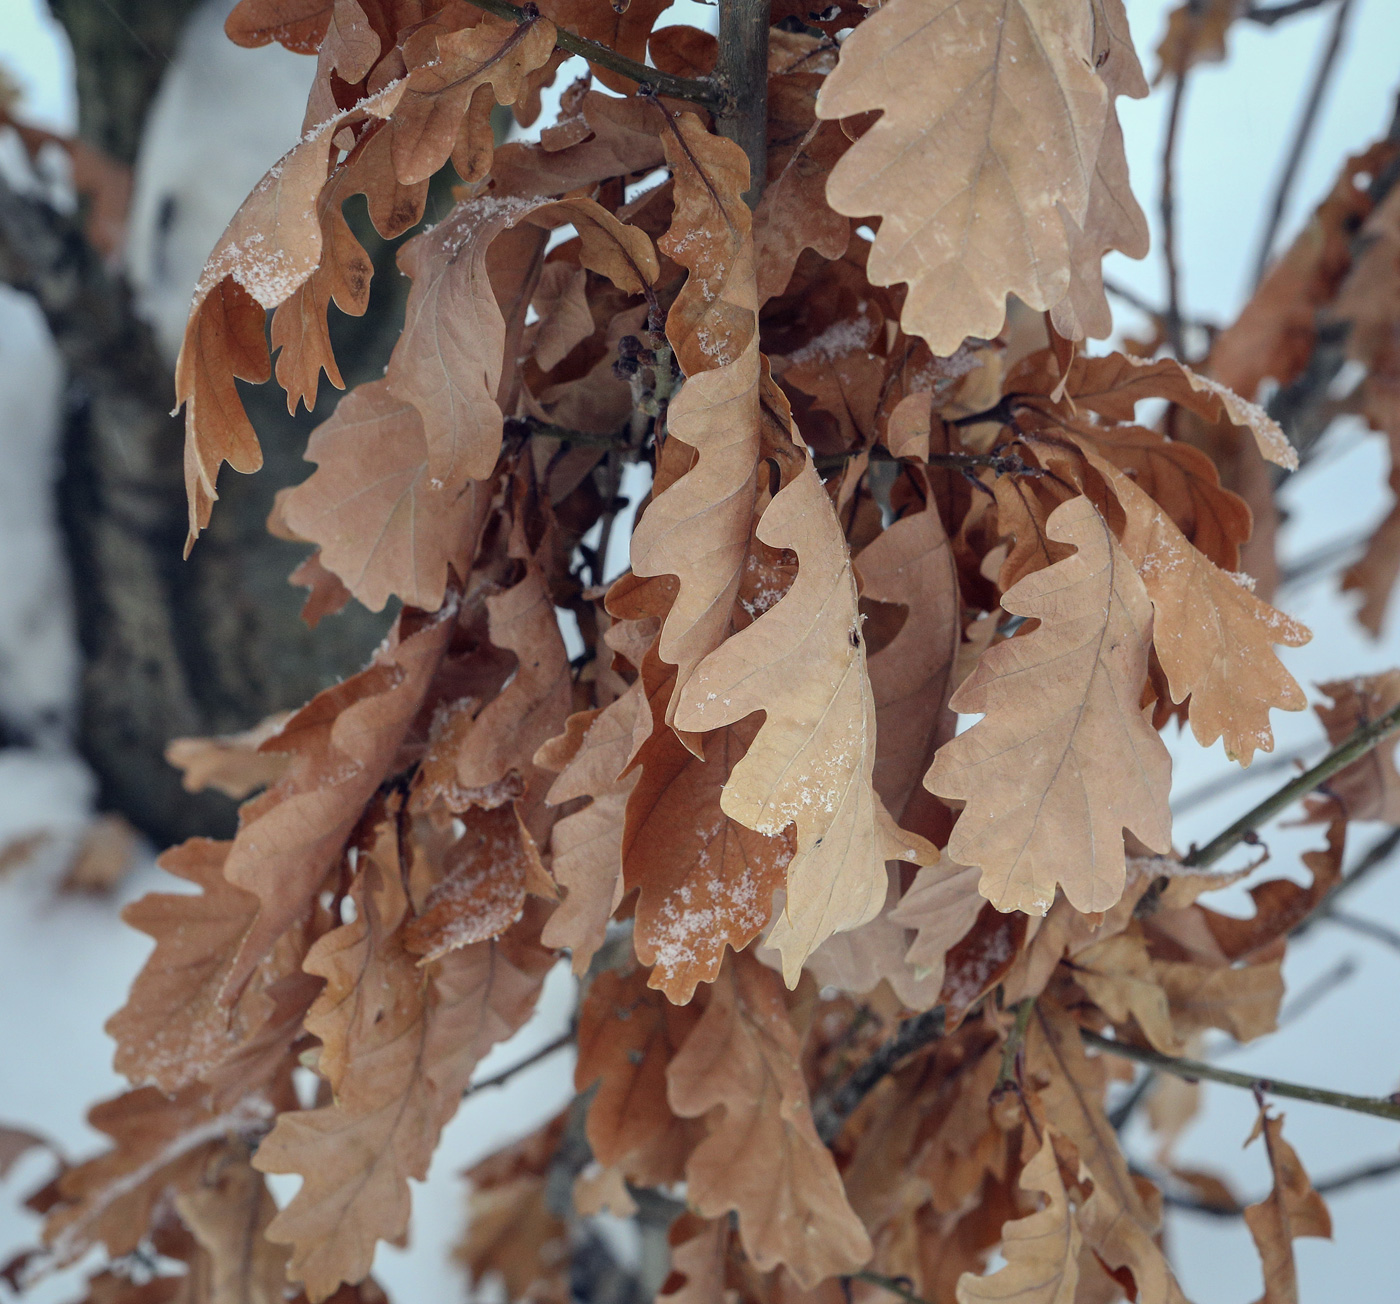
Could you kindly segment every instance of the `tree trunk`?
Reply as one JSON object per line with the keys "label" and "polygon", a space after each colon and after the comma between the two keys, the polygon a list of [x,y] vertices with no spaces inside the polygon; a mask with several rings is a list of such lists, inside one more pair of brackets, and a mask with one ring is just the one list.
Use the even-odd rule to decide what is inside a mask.
{"label": "tree trunk", "polygon": [[[264,524],[277,489],[304,478],[308,468],[300,458],[313,420],[289,417],[276,385],[243,388],[249,414],[264,446],[267,467],[254,478],[225,472],[213,521],[188,562],[180,560],[186,527],[182,464],[182,421],[169,415],[174,384],[146,326],[135,318],[127,289],[84,241],[78,228],[46,207],[8,194],[1,255],[11,282],[36,295],[67,365],[60,512],[72,566],[77,620],[84,659],[78,744],[100,778],[102,805],[121,811],[161,844],[195,834],[228,834],[234,825],[234,806],[219,794],[188,794],[162,754],[171,737],[236,731],[275,711],[294,707],[361,666],[390,618],[353,607],[311,631],[298,619],[303,594],[286,583],[306,549],[269,537]],[[152,98],[195,0],[51,0],[74,46],[83,138],[129,165],[134,160]],[[367,318],[337,323],[354,379],[384,361],[403,296],[395,275],[380,276]],[[389,263],[392,250],[366,242],[379,264]]]}

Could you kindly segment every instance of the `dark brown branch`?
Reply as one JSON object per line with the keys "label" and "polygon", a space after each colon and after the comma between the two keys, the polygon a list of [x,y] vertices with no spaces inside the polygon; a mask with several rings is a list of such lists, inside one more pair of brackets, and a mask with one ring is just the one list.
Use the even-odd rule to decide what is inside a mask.
{"label": "dark brown branch", "polygon": [[908,1304],[929,1304],[914,1291],[910,1279],[890,1277],[867,1270],[861,1270],[851,1275],[851,1279],[866,1282],[880,1287],[904,1300]]}
{"label": "dark brown branch", "polygon": [[1331,0],[1287,0],[1287,2],[1269,6],[1256,5],[1247,9],[1241,14],[1241,18],[1266,27],[1270,27],[1284,20],[1320,7],[1325,4],[1334,2]]}
{"label": "dark brown branch", "polygon": [[597,434],[564,427],[530,416],[514,416],[506,418],[504,423],[506,434],[521,439],[533,436],[555,439],[575,445],[588,446],[625,451],[633,447],[629,429],[613,433]]}
{"label": "dark brown branch", "polygon": [[1253,283],[1256,289],[1263,280],[1276,237],[1303,157],[1315,127],[1326,91],[1336,67],[1347,20],[1354,0],[1340,0],[1323,54],[1316,71],[1282,171],[1276,186],[1268,218],[1260,239],[1256,257]]}
{"label": "dark brown branch", "polygon": [[[608,46],[579,36],[562,28],[557,28],[556,47],[617,73],[653,90],[659,95],[689,101],[716,112],[724,111],[729,100],[716,80],[677,77],[620,55]],[[507,0],[467,0],[473,5],[497,16],[521,23],[531,21],[539,15],[530,11],[534,6],[520,7]]]}
{"label": "dark brown branch", "polygon": [[[1349,321],[1332,319],[1325,308],[1319,311],[1312,352],[1302,373],[1287,385],[1281,387],[1268,404],[1268,412],[1283,428],[1290,441],[1304,458],[1331,422],[1335,412],[1331,397],[1332,386],[1346,362],[1351,325]],[[1373,209],[1383,202],[1400,179],[1400,153],[1373,177],[1367,193]],[[1351,261],[1354,266],[1370,238],[1363,226],[1352,238],[1350,246]],[[1400,145],[1400,102],[1397,103],[1386,138],[1392,144]]]}
{"label": "dark brown branch", "polygon": [[876,1085],[910,1055],[942,1037],[945,1029],[945,1011],[940,1006],[910,1018],[901,1023],[896,1033],[859,1066],[827,1102],[815,1102],[813,1113],[818,1135],[829,1145],[840,1132],[845,1122]]}
{"label": "dark brown branch", "polygon": [[1301,936],[1327,916],[1340,897],[1352,891],[1376,871],[1387,863],[1400,845],[1400,828],[1395,828],[1371,846],[1352,870],[1341,881],[1336,884],[1315,910],[1292,931],[1292,936]]}
{"label": "dark brown branch", "polygon": [[[1326,1196],[1371,1181],[1381,1180],[1400,1171],[1400,1156],[1366,1163],[1314,1183],[1313,1188],[1319,1195]],[[1172,1193],[1163,1192],[1164,1204],[1174,1209],[1221,1218],[1233,1218],[1242,1216],[1249,1202],[1230,1205],[1208,1203]],[[1158,1184],[1171,1179],[1147,1171],[1145,1175]]]}
{"label": "dark brown branch", "polygon": [[1184,63],[1176,71],[1162,153],[1162,173],[1159,203],[1163,229],[1162,254],[1166,281],[1167,303],[1163,323],[1169,345],[1178,359],[1188,361],[1185,355],[1177,248],[1175,185],[1176,151],[1188,74]]}
{"label": "dark brown branch", "polygon": [[573,1026],[523,1059],[492,1076],[470,1084],[463,1093],[464,1099],[484,1090],[505,1084],[518,1074],[574,1043],[576,1033]]}
{"label": "dark brown branch", "polygon": [[729,103],[716,113],[715,127],[718,134],[741,145],[750,162],[750,184],[743,197],[750,208],[756,208],[766,183],[767,131],[767,76],[770,0],[720,0],[719,47],[716,78]]}

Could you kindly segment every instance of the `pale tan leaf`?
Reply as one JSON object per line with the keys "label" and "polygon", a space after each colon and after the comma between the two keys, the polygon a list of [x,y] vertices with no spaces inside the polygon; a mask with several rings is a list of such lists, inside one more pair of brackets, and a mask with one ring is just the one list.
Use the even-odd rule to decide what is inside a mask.
{"label": "pale tan leaf", "polygon": [[766,718],[744,758],[734,767],[721,800],[723,811],[748,827],[773,836],[795,823],[797,848],[787,872],[787,901],[768,941],[782,952],[785,978],[794,985],[807,956],[830,934],[865,923],[879,911],[886,895],[885,860],[932,861],[938,854],[923,839],[904,834],[890,818],[872,785],[875,751],[875,706],[865,662],[852,566],[842,531],[810,460],[773,499],[758,525],[758,539],[774,548],[791,548],[798,555],[798,576],[783,599],[703,661],[682,696],[675,718],[680,728],[701,730],[730,725],[761,709]]}
{"label": "pale tan leaf", "polygon": [[1026,1071],[1045,1082],[1041,1095],[1048,1120],[1074,1144],[1095,1188],[1090,1198],[1076,1213],[1083,1239],[1111,1269],[1126,1268],[1131,1272],[1142,1304],[1187,1304],[1156,1239],[1161,1217],[1151,1209],[1129,1171],[1114,1130],[1103,1111],[1105,1080],[1103,1063],[1085,1056],[1077,1026],[1064,1011],[1042,996],[1032,1016],[1026,1042]]}
{"label": "pale tan leaf", "polygon": [[1039,620],[1035,630],[991,647],[952,700],[956,709],[985,717],[941,749],[924,783],[939,796],[967,801],[947,848],[954,861],[982,868],[981,892],[1000,909],[1045,914],[1060,883],[1071,903],[1083,912],[1108,909],[1121,897],[1126,877],[1122,830],[1129,828],[1156,852],[1170,850],[1170,755],[1139,709],[1151,629],[1151,608],[1145,588],[1109,528],[1082,496],[1057,507],[1046,526],[1051,540],[1077,547],[1075,555],[1024,578],[1002,599],[1007,611]]}
{"label": "pale tan leaf", "polygon": [[1037,1212],[1005,1224],[1002,1234],[1002,1253],[1007,1263],[996,1272],[984,1278],[965,1273],[957,1283],[957,1304],[976,1304],[981,1301],[1014,1301],[1018,1304],[1074,1304],[1078,1282],[1078,1260],[1081,1244],[1079,1229],[1072,1215],[1048,1129],[1040,1147],[1022,1171],[1019,1184],[1026,1191],[1039,1191],[1047,1197],[1046,1205]]}
{"label": "pale tan leaf", "polygon": [[957,864],[946,856],[940,865],[922,867],[890,917],[895,922],[916,932],[905,959],[921,979],[927,974],[928,982],[938,988],[942,987],[947,953],[973,928],[985,900],[977,890],[978,870]]}
{"label": "pale tan leaf", "polygon": [[909,283],[902,321],[905,331],[924,337],[935,354],[951,355],[968,335],[991,339],[1002,330],[1007,294],[1014,294],[1036,310],[1049,309],[1063,298],[1070,285],[1070,248],[1061,209],[1076,223],[1084,223],[1107,112],[1108,92],[1095,72],[1091,6],[1070,0],[939,0],[932,6],[913,0],[892,0],[861,23],[842,45],[839,64],[822,89],[816,110],[822,118],[842,118],[878,109],[885,113],[835,165],[827,196],[835,211],[857,218],[875,213],[882,218],[867,270],[873,284]]}
{"label": "pale tan leaf", "polygon": [[175,738],[166,746],[165,759],[182,772],[182,786],[191,793],[211,788],[240,801],[254,791],[275,782],[285,771],[288,758],[275,752],[261,752],[261,745],[276,734],[290,717],[291,712],[277,712],[248,729],[235,734],[201,738]]}
{"label": "pale tan leaf", "polygon": [[1108,483],[1127,515],[1121,543],[1142,579],[1154,607],[1153,640],[1175,702],[1189,701],[1189,717],[1196,740],[1207,747],[1223,736],[1227,755],[1248,765],[1256,750],[1272,751],[1273,736],[1269,721],[1269,709],[1301,710],[1306,704],[1305,694],[1274,653],[1274,645],[1301,646],[1312,636],[1304,626],[1255,597],[1245,579],[1221,570],[1190,544],[1164,510],[1123,472],[1082,444],[1086,456]]}
{"label": "pale tan leaf", "polygon": [[746,954],[731,956],[712,988],[706,1011],[667,1070],[670,1107],[682,1117],[706,1118],[710,1131],[686,1163],[687,1203],[704,1217],[717,1218],[734,1209],[746,1254],[762,1272],[784,1263],[804,1288],[862,1266],[873,1252],[866,1231],[848,1204],[833,1158],[815,1131],[795,1033],[790,1023],[778,977]]}
{"label": "pale tan leaf", "polygon": [[669,450],[673,439],[695,450],[694,464],[676,463],[677,448],[658,470],[658,488],[631,537],[633,571],[640,576],[676,575],[679,587],[660,634],[659,655],[679,670],[668,718],[696,667],[726,636],[749,548],[761,436],[760,378],[751,214],[740,196],[747,183],[747,161],[736,145],[705,132],[693,115],[683,114],[675,123],[680,140],[666,136],[667,158],[675,170],[675,213],[660,248],[687,269],[688,276],[667,317],[667,335],[688,378],[668,410]]}
{"label": "pale tan leaf", "polygon": [[1326,1204],[1314,1188],[1293,1147],[1282,1136],[1284,1116],[1271,1117],[1262,1106],[1250,1142],[1263,1132],[1273,1181],[1272,1193],[1264,1200],[1245,1209],[1244,1218],[1261,1257],[1265,1292],[1257,1304],[1298,1304],[1300,1299],[1292,1241],[1300,1237],[1332,1238],[1332,1223]]}
{"label": "pale tan leaf", "polygon": [[1112,1021],[1122,1024],[1133,1018],[1154,1047],[1165,1054],[1174,1055],[1182,1053],[1182,1043],[1173,1026],[1167,995],[1156,976],[1140,928],[1131,928],[1077,953],[1073,961],[1073,977]]}
{"label": "pale tan leaf", "polygon": [[489,484],[477,480],[455,489],[432,479],[421,417],[411,404],[390,394],[387,380],[380,379],[361,385],[340,401],[333,415],[312,433],[305,456],[318,467],[309,478],[278,497],[288,526],[300,537],[320,546],[319,560],[370,610],[382,610],[391,595],[423,610],[436,611],[444,600],[449,565],[461,563],[482,526],[491,501]]}

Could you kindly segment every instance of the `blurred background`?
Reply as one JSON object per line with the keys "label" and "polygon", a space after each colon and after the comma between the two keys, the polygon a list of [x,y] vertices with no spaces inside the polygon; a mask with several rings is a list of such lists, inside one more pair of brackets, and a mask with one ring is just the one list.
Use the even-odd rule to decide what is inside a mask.
{"label": "blurred background", "polygon": [[[263,530],[275,489],[303,478],[305,437],[339,395],[324,384],[315,416],[288,417],[280,389],[243,387],[269,463],[257,478],[225,473],[213,526],[185,564],[179,422],[169,419],[173,364],[198,268],[245,194],[298,136],[314,62],[276,47],[240,50],[222,35],[229,0],[0,0],[0,105],[10,126],[0,126],[0,1053],[0,1123],[42,1133],[71,1155],[100,1147],[84,1110],[119,1089],[102,1023],[121,1003],[149,943],[118,920],[122,905],[149,891],[181,888],[153,865],[159,849],[190,834],[231,831],[235,803],[215,793],[187,794],[162,754],[170,738],[242,730],[359,667],[390,621],[353,608],[308,631],[296,617],[304,594],[285,583],[302,552]],[[1286,248],[1333,182],[1344,160],[1388,131],[1400,82],[1400,29],[1395,0],[1326,0],[1278,23],[1236,22],[1225,61],[1197,67],[1179,109],[1175,205],[1183,318],[1202,327],[1231,323],[1250,294],[1273,199],[1329,47],[1336,54],[1277,223],[1273,252]],[[1207,1046],[1240,1070],[1374,1095],[1400,1089],[1400,1023],[1388,995],[1400,987],[1400,853],[1348,898],[1347,913],[1318,922],[1290,946],[1283,1029],[1252,1047]],[[1347,417],[1335,421],[1281,494],[1279,606],[1314,629],[1313,642],[1280,655],[1316,700],[1316,683],[1400,666],[1400,617],[1393,608],[1377,638],[1362,629],[1338,578],[1392,504],[1384,439]],[[1289,1105],[1287,1134],[1317,1183],[1368,1165],[1394,1170],[1331,1195],[1335,1238],[1296,1243],[1304,1301],[1395,1299],[1392,1235],[1400,1182],[1400,1130],[1390,1123],[1300,1103]],[[394,1300],[437,1304],[468,1292],[450,1257],[465,1216],[461,1169],[554,1113],[572,1094],[567,1051],[469,1100],[447,1131],[428,1180],[415,1194],[411,1246],[382,1249],[375,1271]],[[1244,772],[1170,727],[1178,845],[1205,840],[1327,746],[1315,715],[1276,716],[1277,751]],[[1142,101],[1119,101],[1135,188],[1154,225],[1154,253],[1138,264],[1114,254],[1108,267],[1120,337],[1150,337],[1149,309],[1165,304],[1158,198],[1171,79]],[[1168,1247],[1195,1304],[1238,1304],[1260,1293],[1258,1261],[1241,1219],[1170,1211]],[[1201,1112],[1177,1143],[1172,1163],[1217,1174],[1247,1203],[1268,1186],[1263,1147],[1241,1148],[1255,1117],[1249,1094],[1207,1084]],[[401,314],[402,279],[382,274],[364,319],[333,314],[336,348],[350,386],[383,368]],[[37,1220],[19,1207],[52,1162],[34,1151],[0,1172],[0,1261],[36,1236]],[[573,982],[561,968],[530,1025],[481,1065],[484,1078],[552,1040],[568,1022]],[[1298,854],[1322,843],[1321,830],[1288,827],[1268,830],[1269,873],[1306,878]],[[1135,42],[1151,77],[1171,2],[1126,0]],[[660,20],[716,28],[714,7],[680,0]],[[119,217],[79,225],[75,180]],[[1137,1115],[1124,1134],[1131,1154],[1155,1164],[1157,1145]],[[394,254],[351,207],[351,222],[385,274]],[[1384,826],[1353,825],[1350,866],[1387,833]],[[559,93],[583,66],[566,63],[531,135],[549,123]],[[44,1303],[73,1297],[75,1281],[58,1277],[27,1297]],[[70,216],[35,236],[37,201]],[[1248,914],[1247,882],[1221,895],[1221,905]],[[66,151],[43,134],[83,139],[102,156]],[[451,201],[430,199],[430,221]]]}

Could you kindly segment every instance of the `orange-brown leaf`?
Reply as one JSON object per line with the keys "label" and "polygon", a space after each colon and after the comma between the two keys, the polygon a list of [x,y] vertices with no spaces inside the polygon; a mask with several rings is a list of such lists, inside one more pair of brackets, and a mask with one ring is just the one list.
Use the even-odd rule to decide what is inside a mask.
{"label": "orange-brown leaf", "polygon": [[763,1272],[783,1263],[807,1289],[830,1276],[855,1271],[873,1252],[864,1228],[850,1207],[832,1156],[816,1134],[799,1058],[799,1047],[776,975],[745,954],[732,957],[713,986],[706,1011],[667,1070],[671,1108],[682,1117],[706,1118],[710,1131],[686,1163],[687,1203],[705,1217],[716,1218],[732,1210],[738,1213],[740,1235],[750,1260]]}

